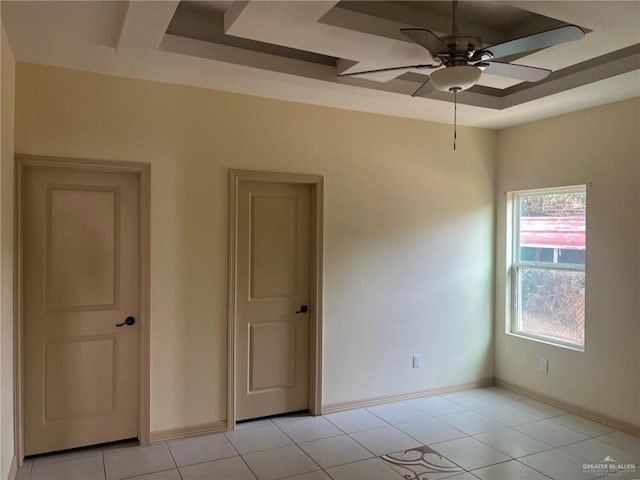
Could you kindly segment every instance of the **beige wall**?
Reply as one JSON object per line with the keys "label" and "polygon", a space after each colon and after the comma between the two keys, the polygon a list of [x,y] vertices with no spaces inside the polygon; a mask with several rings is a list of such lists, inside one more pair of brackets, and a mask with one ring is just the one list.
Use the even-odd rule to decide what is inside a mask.
{"label": "beige wall", "polygon": [[[496,306],[496,376],[529,389],[640,426],[640,314],[638,302],[640,285],[640,99],[636,98],[500,131],[498,136]],[[505,220],[506,198],[503,192],[524,189],[591,183],[587,190],[587,255],[585,352],[577,352],[511,336],[505,334],[505,313],[507,309],[504,292],[507,281],[505,259]],[[549,373],[538,372],[540,357],[549,359]]]}
{"label": "beige wall", "polygon": [[[452,126],[263,99],[246,96],[18,63],[16,101],[16,151],[28,154],[150,162],[152,166],[152,306],[151,353],[152,431],[226,419],[227,175],[228,167],[321,174],[325,176],[325,270],[324,405],[466,383],[493,376],[492,323],[493,239],[495,131],[459,128],[457,153],[452,151]],[[411,370],[411,353],[422,353],[423,368]]]}
{"label": "beige wall", "polygon": [[2,25],[1,29],[0,78],[1,89],[0,110],[1,149],[0,154],[0,290],[0,478],[7,479],[14,455],[13,416],[13,167],[15,70],[15,60]]}

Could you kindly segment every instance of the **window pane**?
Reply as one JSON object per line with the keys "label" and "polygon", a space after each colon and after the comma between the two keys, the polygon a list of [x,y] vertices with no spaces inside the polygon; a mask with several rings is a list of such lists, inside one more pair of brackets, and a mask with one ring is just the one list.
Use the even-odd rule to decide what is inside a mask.
{"label": "window pane", "polygon": [[554,248],[543,248],[525,247],[521,247],[520,252],[521,261],[541,262],[553,263]]}
{"label": "window pane", "polygon": [[555,264],[563,264],[584,265],[585,261],[586,231],[586,192],[546,193],[522,195],[517,196],[520,215],[518,228],[519,234],[519,261]]}
{"label": "window pane", "polygon": [[584,345],[585,275],[583,271],[552,270],[548,269],[527,267],[518,267],[519,296],[519,318],[517,331],[524,333],[546,336],[577,344]]}

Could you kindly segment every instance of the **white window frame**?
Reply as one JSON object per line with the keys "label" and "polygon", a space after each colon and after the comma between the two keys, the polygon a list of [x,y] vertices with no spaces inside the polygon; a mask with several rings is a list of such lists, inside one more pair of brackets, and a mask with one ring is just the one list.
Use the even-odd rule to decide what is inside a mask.
{"label": "white window frame", "polygon": [[577,186],[558,187],[510,192],[511,228],[511,264],[510,268],[511,284],[511,293],[510,297],[511,307],[510,319],[507,323],[507,333],[522,338],[579,351],[584,351],[586,340],[586,333],[582,344],[572,342],[556,337],[530,333],[517,328],[521,321],[520,288],[520,272],[522,268],[536,268],[548,270],[579,271],[586,273],[586,260],[585,265],[573,264],[558,264],[545,262],[525,261],[520,260],[520,201],[522,197],[544,194],[581,193],[587,193],[586,185],[575,185]]}

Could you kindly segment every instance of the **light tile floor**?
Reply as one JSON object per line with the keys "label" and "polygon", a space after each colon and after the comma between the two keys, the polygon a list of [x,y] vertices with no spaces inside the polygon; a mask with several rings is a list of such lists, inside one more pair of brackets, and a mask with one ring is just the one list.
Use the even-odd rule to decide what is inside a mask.
{"label": "light tile floor", "polygon": [[[402,480],[403,476],[380,457],[426,446],[460,467],[459,471],[422,473],[419,480],[541,480],[640,479],[640,438],[500,388],[489,387],[313,417],[296,415],[239,424],[236,431],[169,442],[142,448],[132,444],[119,444],[36,457],[27,460],[18,473],[18,480],[261,480]],[[626,465],[637,464],[637,471],[607,476],[601,471],[585,471],[584,464],[601,464],[606,457]],[[413,464],[414,471],[425,466]]]}

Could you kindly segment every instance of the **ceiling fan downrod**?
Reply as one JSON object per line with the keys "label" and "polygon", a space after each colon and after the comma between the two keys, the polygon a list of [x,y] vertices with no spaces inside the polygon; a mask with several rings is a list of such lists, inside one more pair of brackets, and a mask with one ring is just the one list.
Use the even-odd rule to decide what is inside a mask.
{"label": "ceiling fan downrod", "polygon": [[458,0],[453,0],[452,11],[452,35],[455,36],[457,35],[457,14]]}

